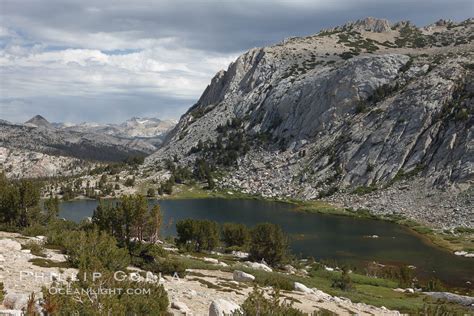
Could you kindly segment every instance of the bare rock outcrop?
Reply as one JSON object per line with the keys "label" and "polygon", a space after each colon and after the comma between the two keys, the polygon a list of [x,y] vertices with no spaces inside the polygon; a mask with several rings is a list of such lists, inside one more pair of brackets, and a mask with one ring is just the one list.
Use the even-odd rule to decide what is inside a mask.
{"label": "bare rock outcrop", "polygon": [[[361,193],[387,190],[400,181],[408,182],[413,193],[400,196],[407,216],[430,223],[430,218],[418,210],[431,208],[430,196],[447,191],[452,198],[452,205],[468,218],[467,223],[473,222],[472,198],[465,199],[474,178],[473,100],[473,40],[474,24],[470,19],[460,23],[437,23],[436,32],[428,32],[408,22],[399,22],[392,26],[387,21],[369,18],[303,38],[291,38],[273,46],[253,49],[242,55],[225,70],[217,73],[196,104],[184,115],[158,151],[146,159],[145,168],[152,168],[163,161],[177,157],[180,164],[192,167],[196,158],[203,158],[227,172],[217,181],[219,186],[267,197],[289,197],[303,199],[314,199],[331,196],[337,193],[347,199],[358,188]],[[453,220],[442,224],[450,227],[465,225],[465,221]],[[449,210],[437,208],[444,216]],[[379,212],[393,212],[376,207]],[[422,198],[414,192],[425,192]],[[440,226],[438,219],[430,224]]]}
{"label": "bare rock outcrop", "polygon": [[233,302],[222,299],[215,299],[217,300],[213,300],[209,308],[209,316],[219,316],[232,315],[239,311],[241,307]]}

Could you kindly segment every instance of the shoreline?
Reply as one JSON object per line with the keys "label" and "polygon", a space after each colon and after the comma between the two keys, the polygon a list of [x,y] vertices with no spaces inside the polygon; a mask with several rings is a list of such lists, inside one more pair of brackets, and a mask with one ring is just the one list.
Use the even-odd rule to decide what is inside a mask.
{"label": "shoreline", "polygon": [[[472,231],[464,234],[460,233],[461,236],[456,236],[443,232],[440,228],[423,224],[403,216],[396,216],[378,215],[374,214],[369,210],[350,210],[336,206],[328,202],[320,200],[305,201],[289,198],[277,198],[265,197],[258,195],[251,195],[240,192],[235,192],[231,190],[218,190],[210,192],[200,188],[192,187],[191,190],[195,194],[189,194],[189,190],[176,193],[161,199],[191,199],[212,198],[235,199],[243,199],[260,200],[270,202],[277,202],[295,205],[295,211],[299,211],[350,217],[386,221],[405,227],[412,233],[419,237],[430,245],[453,254],[458,251],[465,251],[469,253],[474,253],[474,228],[467,228],[466,231]],[[466,241],[468,245],[461,244]]]}
{"label": "shoreline", "polygon": [[[474,253],[474,228],[466,228],[464,233],[460,232],[456,236],[453,232],[448,233],[440,230],[440,228],[425,225],[408,218],[401,216],[379,215],[373,214],[369,209],[357,210],[351,210],[337,206],[325,201],[317,200],[307,201],[289,198],[284,198],[264,197],[260,195],[252,195],[236,191],[220,189],[208,191],[198,186],[180,185],[176,185],[177,190],[170,195],[150,197],[146,198],[158,200],[201,199],[240,199],[257,200],[289,204],[293,205],[295,211],[333,215],[340,216],[346,216],[363,219],[386,221],[399,225],[405,228],[428,244],[455,255],[455,252],[462,251],[469,253]],[[117,196],[110,196],[94,199],[83,196],[79,196],[73,199],[64,202],[87,200],[97,200],[102,199],[107,200],[120,198],[121,194]]]}

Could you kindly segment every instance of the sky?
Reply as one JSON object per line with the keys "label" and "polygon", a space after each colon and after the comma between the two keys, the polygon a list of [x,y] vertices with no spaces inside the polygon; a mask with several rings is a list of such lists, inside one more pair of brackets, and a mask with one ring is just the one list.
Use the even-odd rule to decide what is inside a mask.
{"label": "sky", "polygon": [[279,42],[287,37],[311,35],[322,29],[369,16],[388,19],[392,22],[410,20],[420,27],[442,18],[460,21],[473,16],[474,0],[397,0],[291,0],[234,0],[154,0],[0,0],[0,118],[15,122],[22,122],[37,114],[45,116],[50,122],[78,122],[89,121],[107,123],[120,122],[134,116],[176,119],[195,103],[216,72],[225,68],[246,50]]}

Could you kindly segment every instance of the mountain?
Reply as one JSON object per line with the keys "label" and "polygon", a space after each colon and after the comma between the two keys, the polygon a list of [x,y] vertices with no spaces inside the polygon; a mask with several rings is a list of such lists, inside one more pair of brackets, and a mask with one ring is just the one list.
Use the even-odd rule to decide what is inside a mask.
{"label": "mountain", "polygon": [[224,175],[217,180],[218,186],[264,196],[309,199],[323,198],[347,207],[372,209],[376,213],[403,215],[441,226],[474,225],[471,201],[474,157],[473,120],[474,18],[458,23],[442,20],[421,29],[406,21],[390,24],[387,20],[368,18],[319,32],[313,36],[289,38],[273,46],[252,49],[239,57],[225,70],[217,73],[198,101],[181,118],[178,124],[168,135],[162,147],[145,161],[145,168],[153,167],[172,158],[184,165],[192,167],[197,158],[204,158]]}
{"label": "mountain", "polygon": [[54,128],[47,128],[43,126],[37,127],[26,125],[4,124],[0,123],[0,147],[25,150],[53,155],[70,156],[82,159],[86,159],[104,161],[121,161],[131,156],[144,156],[156,150],[156,147],[145,142],[131,139],[125,139],[97,133],[93,133],[69,131],[65,131]]}
{"label": "mountain", "polygon": [[98,133],[116,137],[132,139],[140,139],[154,146],[159,146],[168,132],[176,125],[176,122],[171,120],[162,120],[155,118],[143,118],[135,117],[119,124],[102,124],[86,122],[79,124],[57,124],[56,127],[64,130],[80,132]]}
{"label": "mountain", "polygon": [[24,125],[34,127],[40,127],[49,128],[53,128],[53,127],[44,117],[40,115],[37,115],[32,118],[24,123]]}
{"label": "mountain", "polygon": [[160,120],[156,118],[133,118],[120,124],[113,124],[83,123],[79,124],[61,123],[50,123],[42,115],[37,115],[22,124],[14,124],[0,119],[0,147],[24,150],[42,153],[103,161],[121,161],[131,156],[145,156],[155,151],[162,142],[166,134],[176,123],[170,120]]}
{"label": "mountain", "polygon": [[128,135],[130,137],[154,137],[165,134],[175,126],[177,122],[170,120],[161,120],[154,118],[139,118],[135,117],[119,125],[122,130],[124,135]]}
{"label": "mountain", "polygon": [[50,155],[43,153],[29,150],[15,149],[17,148],[9,149],[4,147],[0,147],[0,167],[7,177],[15,179],[30,178],[62,177],[67,176],[73,176],[81,173],[88,169],[92,169],[97,166],[95,163],[82,160],[66,156]]}
{"label": "mountain", "polygon": [[10,122],[6,120],[0,119],[0,124],[9,125],[13,124],[11,123]]}

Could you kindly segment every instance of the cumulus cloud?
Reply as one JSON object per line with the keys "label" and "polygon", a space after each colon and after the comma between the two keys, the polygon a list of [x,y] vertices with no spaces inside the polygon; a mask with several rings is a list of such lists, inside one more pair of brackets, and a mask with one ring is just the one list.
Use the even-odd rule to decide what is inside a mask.
{"label": "cumulus cloud", "polygon": [[126,119],[130,115],[150,115],[178,117],[196,100],[217,70],[224,68],[243,51],[256,46],[262,46],[277,42],[289,36],[300,36],[316,33],[319,29],[336,25],[367,16],[387,18],[393,21],[409,19],[421,26],[441,18],[466,19],[473,10],[472,0],[454,0],[449,2],[440,0],[387,0],[383,1],[367,0],[354,1],[344,0],[323,1],[319,0],[249,0],[231,1],[209,0],[205,1],[185,0],[133,0],[98,1],[94,0],[1,0],[0,7],[0,118],[19,121],[37,113],[50,115],[51,120],[93,120],[106,121]]}
{"label": "cumulus cloud", "polygon": [[[109,97],[109,102],[115,104],[116,111],[118,104],[138,110],[141,106],[137,102],[144,103],[142,96],[146,95],[152,100],[167,100],[166,104],[155,104],[156,111],[150,111],[163,118],[165,112],[168,117],[176,117],[186,109],[176,107],[177,103],[191,105],[204,89],[215,72],[227,66],[238,55],[216,53],[176,46],[168,39],[164,43],[156,42],[154,46],[142,50],[123,53],[109,53],[96,49],[69,48],[52,50],[34,45],[30,47],[11,45],[0,51],[0,66],[2,83],[0,87],[0,107],[7,118],[19,121],[25,120],[34,113],[49,112],[39,105],[39,100],[58,98],[62,100],[62,110],[53,114],[53,119],[62,120],[71,109],[72,105],[86,109],[86,105],[75,102],[68,102],[66,97],[99,104],[104,109],[104,96]],[[12,104],[17,108],[23,108],[26,112],[12,111]],[[86,113],[99,111],[97,107],[87,108]],[[142,109],[142,112],[132,113],[132,115],[144,115],[148,111]],[[11,100],[29,100],[20,104]],[[117,101],[119,95],[128,102]],[[80,115],[82,120],[88,120],[87,116]],[[114,117],[120,121],[126,117]],[[131,112],[119,110],[120,114]],[[152,102],[144,102],[151,107]],[[96,119],[96,113],[90,113]],[[173,98],[177,102],[170,102]],[[30,104],[37,104],[36,108]],[[129,96],[136,95],[135,99]]]}
{"label": "cumulus cloud", "polygon": [[2,70],[2,75],[6,79],[1,88],[2,96],[7,98],[20,97],[34,97],[46,94],[53,94],[77,96],[88,95],[96,95],[104,93],[119,93],[133,90],[150,93],[163,94],[172,97],[189,99],[195,97],[204,89],[209,80],[209,76],[217,70],[226,66],[236,57],[232,55],[224,55],[183,48],[176,50],[157,45],[157,46],[139,51],[123,54],[108,54],[99,50],[70,48],[61,50],[33,52],[29,53],[13,51],[0,53],[0,66]]}

